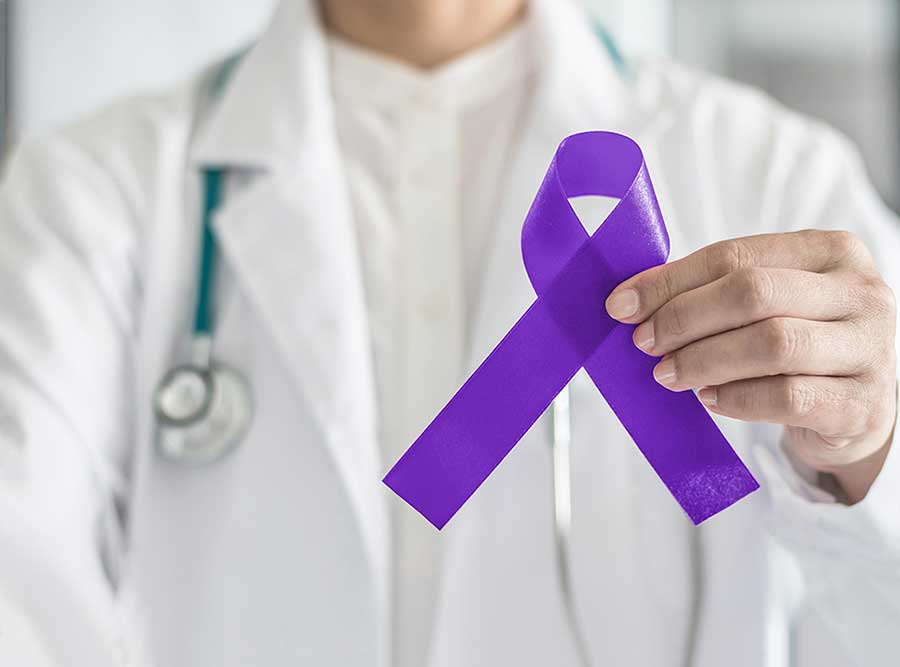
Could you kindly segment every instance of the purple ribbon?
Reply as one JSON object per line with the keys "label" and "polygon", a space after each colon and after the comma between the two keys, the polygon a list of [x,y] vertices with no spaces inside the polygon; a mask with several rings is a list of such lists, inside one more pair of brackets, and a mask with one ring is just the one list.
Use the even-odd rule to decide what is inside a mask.
{"label": "purple ribbon", "polygon": [[[439,529],[455,514],[535,422],[580,368],[584,368],[645,457],[693,522],[697,525],[759,487],[692,391],[671,392],[654,381],[651,370],[658,360],[639,351],[632,342],[633,325],[620,324],[608,316],[603,303],[614,287],[628,277],[666,261],[670,247],[667,234],[640,147],[626,136],[608,132],[588,132],[569,136],[560,144],[522,227],[522,248],[525,267],[538,297],[383,479],[385,483]],[[619,198],[620,202],[592,236],[588,235],[568,202],[569,196],[598,195]]]}

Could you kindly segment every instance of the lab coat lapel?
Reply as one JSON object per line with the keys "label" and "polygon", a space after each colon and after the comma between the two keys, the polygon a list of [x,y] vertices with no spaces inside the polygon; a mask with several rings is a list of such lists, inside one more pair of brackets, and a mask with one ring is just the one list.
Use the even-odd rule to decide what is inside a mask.
{"label": "lab coat lapel", "polygon": [[269,30],[236,68],[220,102],[212,109],[209,123],[201,129],[192,157],[202,164],[233,165],[254,171],[249,184],[230,193],[213,223],[224,256],[269,328],[289,371],[320,428],[352,503],[373,569],[373,579],[384,603],[387,560],[387,514],[376,435],[373,374],[357,246],[334,132],[324,40],[312,4],[288,1],[277,12]]}

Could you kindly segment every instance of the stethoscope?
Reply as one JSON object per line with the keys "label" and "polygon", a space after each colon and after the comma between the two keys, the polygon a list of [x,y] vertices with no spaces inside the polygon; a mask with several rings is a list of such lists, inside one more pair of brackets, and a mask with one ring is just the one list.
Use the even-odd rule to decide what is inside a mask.
{"label": "stethoscope", "polygon": [[157,385],[153,400],[156,423],[156,450],[162,458],[172,462],[191,465],[208,464],[220,459],[235,449],[247,433],[253,414],[252,398],[248,382],[237,370],[216,360],[213,354],[214,299],[217,249],[212,226],[212,218],[220,202],[224,172],[220,169],[208,169],[203,172],[203,199],[202,230],[197,299],[190,344],[190,359],[168,371]]}
{"label": "stethoscope", "polygon": [[574,586],[571,568],[572,562],[571,536],[572,528],[571,444],[571,422],[570,391],[568,385],[555,398],[550,409],[553,483],[554,519],[554,535],[559,583],[562,591],[566,615],[571,629],[579,664],[585,667],[590,665],[584,633],[577,614]]}

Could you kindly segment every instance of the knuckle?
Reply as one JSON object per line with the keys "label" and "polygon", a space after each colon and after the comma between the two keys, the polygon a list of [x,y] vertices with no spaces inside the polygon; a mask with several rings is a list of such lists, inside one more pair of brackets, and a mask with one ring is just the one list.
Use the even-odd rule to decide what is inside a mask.
{"label": "knuckle", "polygon": [[844,296],[845,300],[842,305],[850,306],[851,311],[860,309],[860,303],[864,307],[868,307],[871,303],[875,294],[874,286],[877,278],[867,274],[858,272],[851,272],[846,275],[844,285],[846,294]]}
{"label": "knuckle", "polygon": [[786,377],[782,391],[785,409],[789,416],[796,419],[808,418],[816,409],[818,402],[818,394],[815,388],[809,381],[795,377]]}
{"label": "knuckle", "polygon": [[878,427],[883,423],[885,416],[893,413],[895,409],[896,395],[896,380],[893,372],[884,374],[880,377],[860,378],[854,382],[856,387],[851,400],[855,407],[854,412],[860,419],[860,430],[864,431]]}
{"label": "knuckle", "polygon": [[846,442],[856,436],[865,432],[874,421],[883,414],[874,409],[874,403],[865,382],[855,378],[848,378],[840,381],[836,386],[824,390],[819,402],[824,405],[823,412],[827,409],[828,414],[841,416],[839,421],[831,426],[831,430],[821,432],[832,449],[841,449]]}
{"label": "knuckle", "polygon": [[661,339],[672,338],[679,339],[687,333],[685,306],[683,300],[676,298],[669,302],[660,313],[656,327],[658,331],[657,336]]}
{"label": "knuckle", "polygon": [[877,314],[892,316],[892,319],[896,312],[896,298],[894,293],[888,284],[879,277],[875,277],[866,281],[864,289]]}
{"label": "knuckle", "polygon": [[662,270],[659,275],[660,279],[654,282],[656,293],[653,298],[657,304],[664,304],[675,296],[677,287],[675,279],[671,272],[666,270]]}
{"label": "knuckle", "polygon": [[790,363],[796,356],[799,348],[799,337],[795,328],[787,323],[784,318],[773,318],[764,322],[761,333],[761,341],[764,347],[764,353],[771,360],[782,365]]}
{"label": "knuckle", "polygon": [[749,264],[749,251],[745,243],[739,240],[728,240],[714,244],[709,247],[707,255],[707,270],[711,277],[721,277],[733,272]]}
{"label": "knuckle", "polygon": [[869,259],[870,255],[868,249],[863,241],[857,236],[851,232],[845,230],[825,231],[824,233],[831,253],[837,264],[845,263],[857,260]]}
{"label": "knuckle", "polygon": [[837,230],[835,231],[828,231],[824,232],[825,235],[833,254],[839,257],[846,255],[854,251],[857,239],[851,232],[844,230]]}
{"label": "knuckle", "polygon": [[856,416],[853,432],[858,434],[875,431],[883,424],[884,415],[889,414],[886,402],[880,400],[874,404],[861,401],[856,402],[859,408],[852,413]]}
{"label": "knuckle", "polygon": [[720,394],[724,393],[726,396],[720,396],[720,403],[725,402],[721,399],[727,400],[734,410],[741,414],[755,414],[759,405],[759,397],[757,392],[753,387],[752,383],[736,383],[726,393],[720,390]]}
{"label": "knuckle", "polygon": [[755,316],[763,315],[770,309],[774,299],[775,287],[771,275],[766,270],[754,267],[739,270],[734,275],[734,288],[737,302],[741,305],[742,309]]}

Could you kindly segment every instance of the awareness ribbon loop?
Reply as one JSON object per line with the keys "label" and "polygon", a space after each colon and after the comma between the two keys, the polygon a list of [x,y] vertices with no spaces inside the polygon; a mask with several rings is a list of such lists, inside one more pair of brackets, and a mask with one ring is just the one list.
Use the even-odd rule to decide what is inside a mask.
{"label": "awareness ribbon loop", "polygon": [[[570,136],[560,144],[522,226],[522,248],[525,267],[538,297],[388,473],[383,481],[440,530],[505,457],[580,368],[584,368],[654,470],[696,525],[757,489],[758,484],[691,391],[673,392],[655,382],[651,372],[657,360],[637,349],[631,341],[633,326],[616,322],[605,312],[604,301],[615,286],[634,274],[665,262],[669,251],[668,237],[640,147],[630,138],[612,132],[587,132]],[[585,195],[610,196],[621,200],[593,235],[588,235],[567,199]]]}

